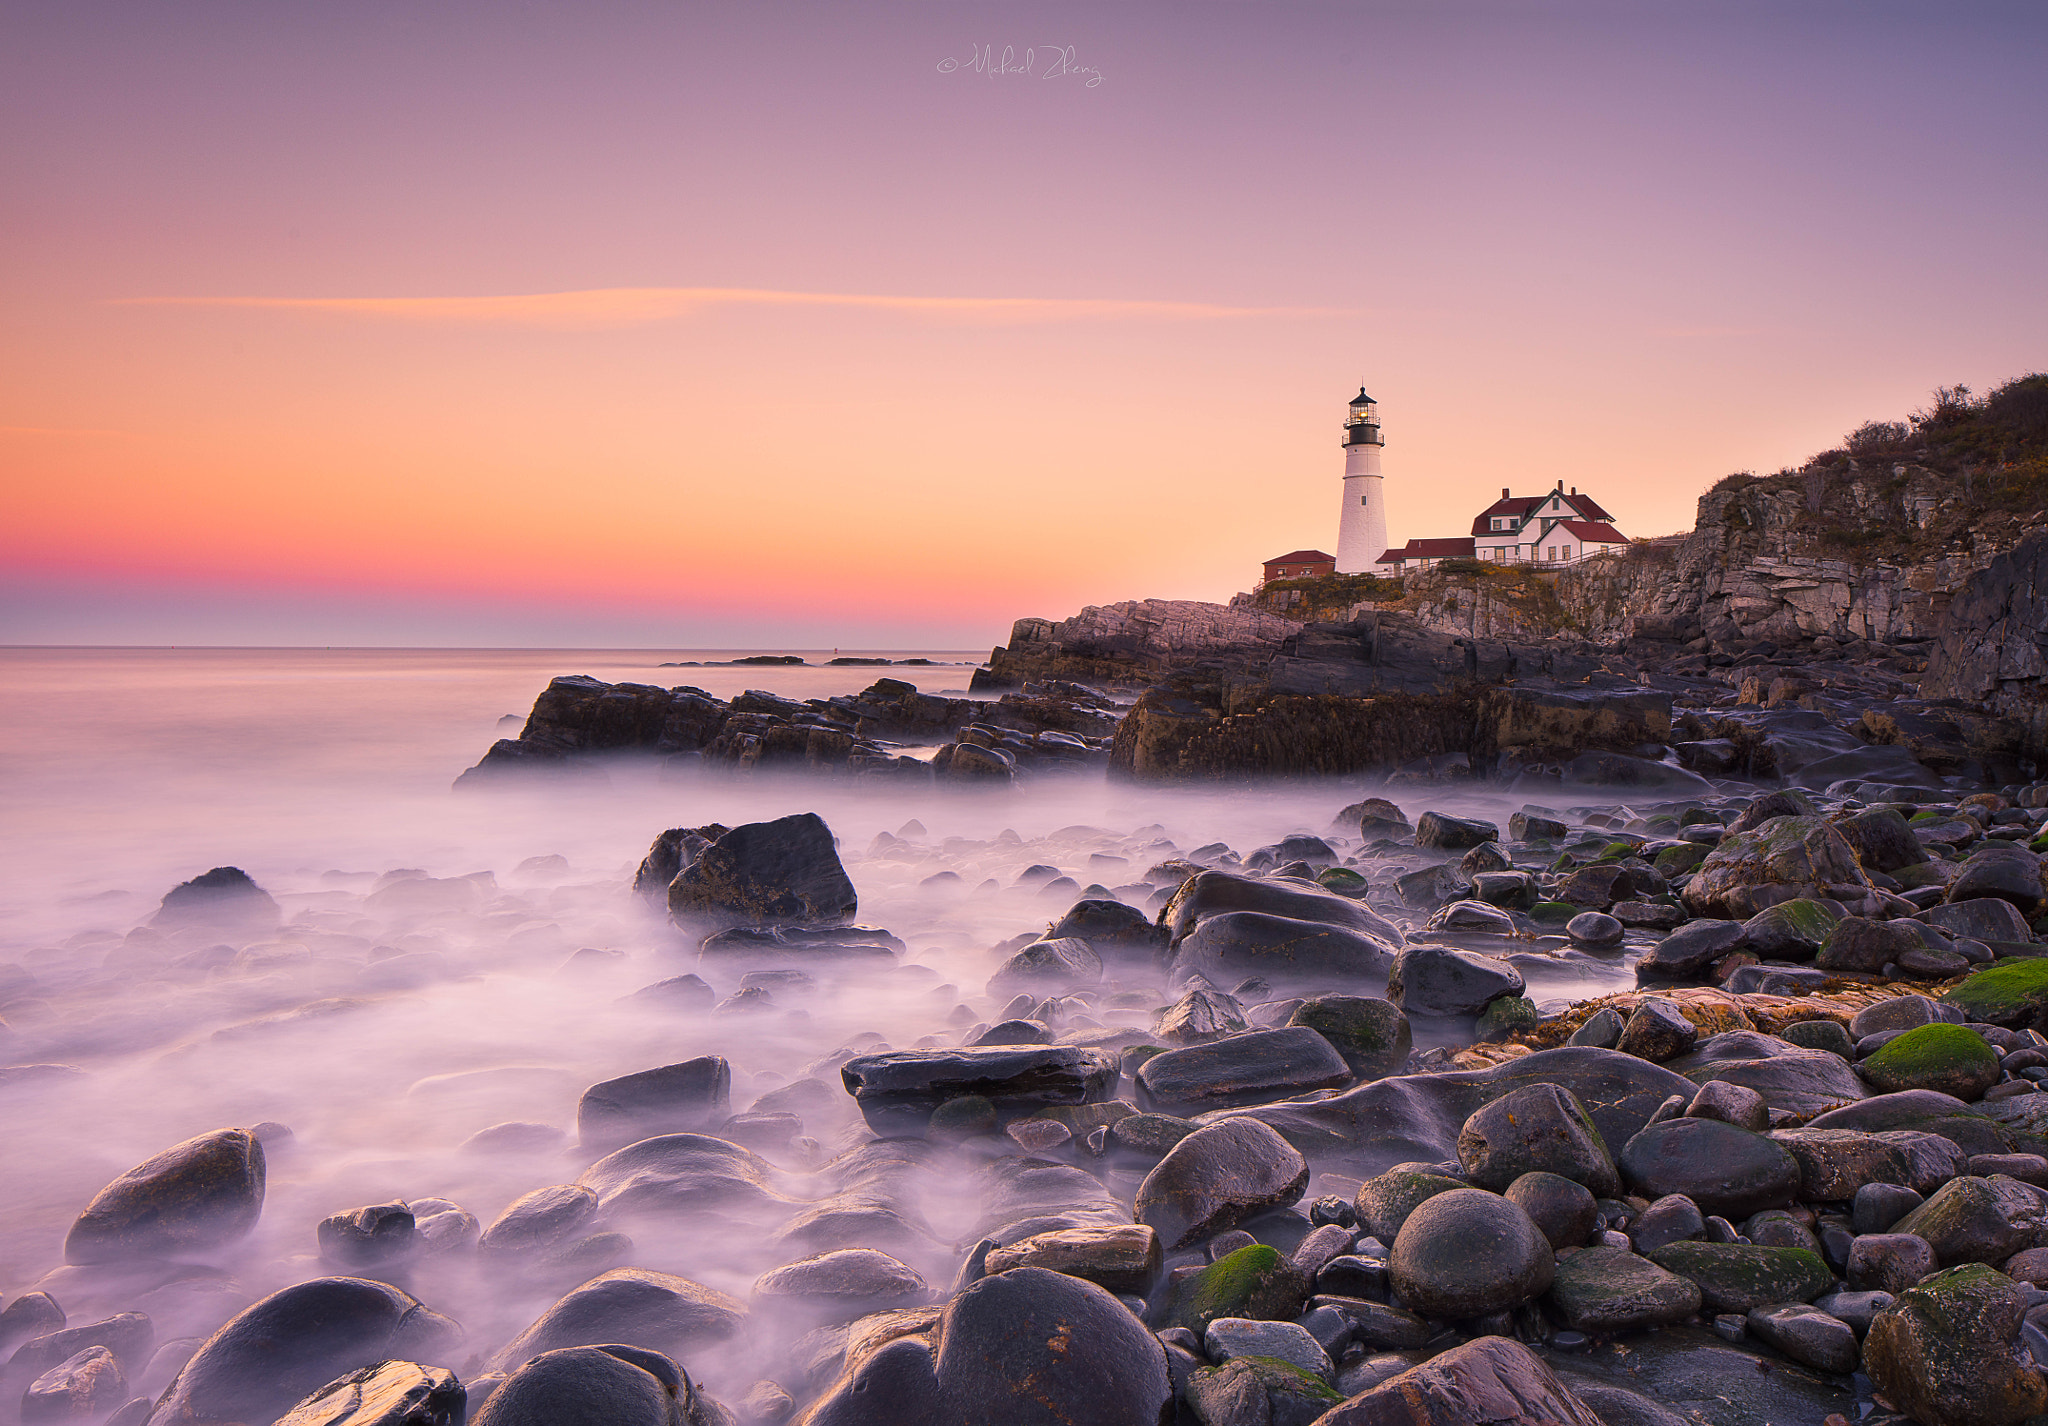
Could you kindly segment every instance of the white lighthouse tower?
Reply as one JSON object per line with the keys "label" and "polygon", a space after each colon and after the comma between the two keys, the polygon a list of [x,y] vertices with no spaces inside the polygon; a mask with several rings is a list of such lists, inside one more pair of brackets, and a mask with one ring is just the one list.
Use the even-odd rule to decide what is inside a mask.
{"label": "white lighthouse tower", "polygon": [[1343,442],[1345,453],[1344,491],[1336,555],[1336,571],[1341,574],[1376,573],[1378,559],[1389,548],[1381,462],[1383,442],[1376,404],[1362,389],[1349,403]]}

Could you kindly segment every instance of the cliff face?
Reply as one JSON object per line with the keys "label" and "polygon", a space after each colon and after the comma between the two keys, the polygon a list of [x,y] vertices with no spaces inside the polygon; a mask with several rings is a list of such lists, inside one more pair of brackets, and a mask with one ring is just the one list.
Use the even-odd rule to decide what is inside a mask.
{"label": "cliff face", "polygon": [[1980,702],[2022,726],[2034,755],[2048,755],[2048,535],[2034,535],[1965,582],[1947,606],[1922,687],[1923,696]]}

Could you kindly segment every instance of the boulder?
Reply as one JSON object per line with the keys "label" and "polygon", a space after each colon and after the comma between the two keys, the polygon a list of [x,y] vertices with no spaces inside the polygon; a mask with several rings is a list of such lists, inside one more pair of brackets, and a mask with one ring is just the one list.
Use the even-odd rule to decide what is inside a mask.
{"label": "boulder", "polygon": [[1207,916],[1178,943],[1171,962],[1171,973],[1176,983],[1198,974],[1214,983],[1235,984],[1249,976],[1264,979],[1279,993],[1383,983],[1398,953],[1398,932],[1390,939],[1357,928],[1254,911],[1238,911]]}
{"label": "boulder", "polygon": [[1669,1244],[1648,1255],[1656,1264],[1699,1285],[1703,1310],[1711,1314],[1744,1313],[1755,1307],[1781,1303],[1808,1302],[1830,1289],[1835,1280],[1822,1258],[1803,1248],[1773,1247],[1742,1243],[1683,1242]]}
{"label": "boulder", "polygon": [[92,1322],[63,1328],[32,1338],[15,1349],[6,1366],[15,1376],[42,1374],[89,1348],[103,1347],[110,1351],[126,1370],[139,1373],[147,1361],[156,1336],[154,1325],[146,1313],[124,1312]]}
{"label": "boulder", "polygon": [[1566,934],[1574,941],[1583,945],[1606,947],[1619,944],[1625,934],[1623,923],[1615,917],[1598,911],[1586,911],[1572,917],[1566,924]]}
{"label": "boulder", "polygon": [[1698,1028],[1671,1001],[1645,998],[1629,1015],[1616,1048],[1622,1052],[1657,1063],[1667,1062],[1693,1048],[1699,1036]]}
{"label": "boulder", "polygon": [[1499,829],[1495,824],[1475,819],[1463,819],[1430,811],[1422,814],[1415,824],[1415,841],[1418,846],[1450,850],[1463,850],[1499,840]]}
{"label": "boulder", "polygon": [[1334,994],[1309,997],[1293,1011],[1288,1024],[1314,1029],[1339,1052],[1357,1079],[1370,1079],[1396,1072],[1406,1061],[1412,1049],[1411,1027],[1402,1011],[1384,998]]}
{"label": "boulder", "polygon": [[1201,1336],[1213,1320],[1232,1317],[1259,1320],[1287,1320],[1300,1316],[1308,1285],[1305,1275],[1270,1245],[1255,1242],[1226,1253],[1204,1268],[1176,1282],[1165,1313],[1170,1326],[1179,1326]]}
{"label": "boulder", "polygon": [[352,1209],[323,1219],[316,1230],[321,1256],[329,1263],[348,1269],[367,1268],[405,1258],[418,1246],[413,1212],[401,1201]]}
{"label": "boulder", "polygon": [[1966,1263],[2002,1263],[2022,1250],[2048,1245],[2048,1204],[2030,1187],[2012,1180],[1964,1175],[1950,1180],[1923,1203],[1892,1225],[1892,1233],[1913,1235],[1927,1242],[1943,1267]]}
{"label": "boulder", "polygon": [[1325,1380],[1334,1373],[1328,1354],[1307,1329],[1297,1323],[1225,1317],[1212,1319],[1203,1334],[1204,1351],[1213,1362],[1222,1363],[1239,1358],[1256,1357],[1280,1360]]}
{"label": "boulder", "polygon": [[1784,1147],[1761,1135],[1718,1120],[1678,1118],[1650,1126],[1627,1142],[1617,1160],[1617,1167],[1630,1189],[1654,1200],[1667,1194],[1685,1194],[1704,1212],[1737,1218],[1792,1202],[1800,1184],[1798,1163]]}
{"label": "boulder", "polygon": [[929,1296],[929,1286],[915,1270],[886,1253],[867,1248],[850,1248],[821,1253],[771,1270],[757,1278],[752,1289],[757,1297],[803,1302],[836,1309],[847,1315],[915,1304]]}
{"label": "boulder", "polygon": [[991,996],[1002,1000],[1022,993],[1036,996],[1057,995],[1098,984],[1103,976],[1103,963],[1089,942],[1078,937],[1046,938],[1024,947],[1009,957],[990,979],[986,988]]}
{"label": "boulder", "polygon": [[1391,1283],[1405,1306],[1425,1316],[1468,1320],[1512,1308],[1550,1288],[1555,1260],[1550,1245],[1529,1215],[1508,1198],[1479,1189],[1461,1188],[1433,1196],[1411,1211],[1392,1245],[1388,1260]]}
{"label": "boulder", "polygon": [[1160,921],[1175,945],[1204,919],[1231,912],[1256,912],[1278,917],[1343,927],[1397,946],[1402,942],[1400,930],[1359,901],[1295,882],[1259,879],[1221,871],[1204,871],[1184,882],[1161,912]]}
{"label": "boulder", "polygon": [[384,1362],[437,1362],[456,1350],[460,1328],[395,1287],[355,1278],[320,1278],[287,1287],[252,1305],[226,1323],[193,1354],[157,1402],[149,1418],[151,1426],[196,1422],[271,1422],[319,1388],[357,1370]]}
{"label": "boulder", "polygon": [[1018,1267],[1039,1267],[1092,1281],[1112,1292],[1143,1296],[1149,1291],[1163,1264],[1163,1251],[1158,1234],[1150,1225],[1140,1224],[1063,1229],[1037,1234],[1009,1245],[989,1250],[984,1271],[991,1276]]}
{"label": "boulder", "polygon": [[1636,965],[1638,976],[1644,980],[1664,979],[1673,980],[1699,978],[1712,964],[1744,944],[1744,926],[1742,921],[1703,919],[1688,923],[1662,938]]}
{"label": "boulder", "polygon": [[1836,819],[1836,829],[1855,852],[1865,869],[1889,873],[1930,860],[1904,817],[1893,808],[1873,807]]}
{"label": "boulder", "polygon": [[1931,1245],[1918,1236],[1905,1233],[1876,1232],[1856,1236],[1852,1241],[1844,1267],[1844,1277],[1852,1290],[1874,1290],[1893,1295],[1908,1289],[1936,1270],[1938,1263]]}
{"label": "boulder", "polygon": [[2026,943],[2033,939],[2028,923],[2011,901],[2001,897],[1980,896],[1936,905],[1916,914],[1912,919],[1927,924],[1955,939],[1972,939],[1981,941]]}
{"label": "boulder", "polygon": [[1096,1103],[1110,1098],[1122,1074],[1119,1059],[1108,1052],[1072,1046],[1044,1046],[917,1050],[858,1056],[841,1067],[841,1078],[870,1126],[884,1136],[922,1133],[934,1110],[949,1100],[972,1096],[988,1099],[1002,1118],[1020,1117],[1047,1107]]}
{"label": "boulder", "polygon": [[1994,898],[2009,902],[2029,921],[2048,910],[2048,862],[2023,846],[2008,842],[1989,842],[1971,854],[1948,887],[1944,900],[1952,904],[1980,898]]}
{"label": "boulder", "polygon": [[731,1416],[696,1390],[685,1371],[666,1355],[625,1344],[565,1348],[546,1352],[523,1364],[492,1391],[471,1419],[472,1426],[665,1426],[729,1426]]}
{"label": "boulder", "polygon": [[1851,1130],[1808,1127],[1774,1132],[1769,1137],[1794,1157],[1800,1172],[1799,1199],[1810,1202],[1843,1202],[1853,1200],[1864,1185],[1907,1185],[1913,1181],[1913,1164],[1903,1146],[1872,1133]]}
{"label": "boulder", "polygon": [[1810,1117],[1867,1096],[1868,1091],[1849,1064],[1832,1052],[1802,1049],[1778,1038],[1747,1031],[1727,1031],[1698,1042],[1693,1051],[1668,1062],[1666,1066],[1698,1084],[1720,1081],[1755,1090],[1769,1107]]}
{"label": "boulder", "polygon": [[730,1115],[730,1067],[720,1056],[704,1056],[604,1081],[586,1090],[577,1107],[577,1129],[584,1148],[602,1152],[657,1135],[713,1129]]}
{"label": "boulder", "polygon": [[1198,1368],[1188,1376],[1183,1395],[1195,1421],[1204,1426],[1238,1426],[1242,1423],[1255,1423],[1259,1426],[1307,1426],[1343,1400],[1342,1396],[1314,1374],[1288,1362],[1268,1357],[1236,1356],[1216,1366]]}
{"label": "boulder", "polygon": [[1585,1186],[1597,1197],[1614,1197],[1620,1192],[1620,1180],[1607,1148],[1575,1095],[1555,1084],[1536,1084],[1517,1089],[1477,1110],[1463,1125],[1457,1139],[1458,1158],[1473,1186],[1501,1193],[1525,1174],[1538,1171],[1554,1174]]}
{"label": "boulder", "polygon": [[1357,1193],[1354,1204],[1355,1214],[1363,1230],[1384,1244],[1391,1244],[1414,1209],[1437,1194],[1469,1186],[1464,1180],[1431,1171],[1428,1165],[1413,1164],[1394,1167],[1363,1183]]}
{"label": "boulder", "polygon": [[549,1186],[529,1192],[513,1202],[482,1232],[477,1249],[484,1260],[501,1259],[514,1260],[559,1246],[584,1228],[598,1211],[598,1195],[584,1186],[571,1184]]}
{"label": "boulder", "polygon": [[1860,1357],[1856,1331],[1847,1323],[1814,1306],[1799,1304],[1781,1304],[1748,1309],[1746,1324],[1750,1333],[1795,1361],[1835,1375],[1847,1375],[1855,1370]]}
{"label": "boulder", "polygon": [[513,1371],[542,1354],[563,1348],[623,1344],[666,1354],[721,1341],[737,1332],[746,1319],[746,1308],[727,1294],[674,1275],[633,1268],[618,1268],[601,1274],[564,1295],[513,1340],[488,1359],[490,1370]]}
{"label": "boulder", "polygon": [[1581,1183],[1544,1171],[1533,1171],[1522,1175],[1507,1186],[1503,1195],[1524,1210],[1554,1248],[1576,1247],[1584,1244],[1600,1221],[1597,1202],[1592,1192]]}
{"label": "boulder", "polygon": [[2048,1390],[2039,1371],[2024,1359],[2016,1346],[2028,1300],[2026,1291],[1988,1266],[1974,1265],[1950,1269],[1900,1293],[1896,1302],[1873,1320],[1864,1348],[1863,1364],[1874,1384],[1900,1409],[1925,1426],[2013,1426],[2048,1409]]}
{"label": "boulder", "polygon": [[1689,1318],[1700,1310],[1702,1297],[1699,1285],[1620,1246],[1591,1246],[1558,1261],[1548,1301],[1571,1328],[1593,1335],[1605,1336],[1663,1326]]}
{"label": "boulder", "polygon": [[814,813],[802,813],[763,823],[745,824],[720,837],[678,873],[668,890],[669,915],[680,923],[762,926],[786,923],[836,924],[850,920],[857,910],[857,896],[837,854],[833,836],[823,820]]}
{"label": "boulder", "polygon": [[1167,931],[1136,907],[1114,899],[1092,898],[1076,902],[1046,933],[1046,941],[1080,937],[1101,956],[1149,963],[1166,948]]}
{"label": "boulder", "polygon": [[1910,1090],[1933,1090],[1971,1103],[2003,1077],[1998,1054],[1980,1035],[1959,1024],[1927,1024],[1902,1032],[1859,1063],[1858,1072],[1882,1094]]}
{"label": "boulder", "polygon": [[1542,1423],[1546,1426],[1609,1426],[1581,1402],[1536,1354],[1512,1338],[1486,1336],[1463,1343],[1348,1400],[1319,1419],[1316,1426],[1479,1426],[1483,1423]]}
{"label": "boulder", "polygon": [[275,1426],[455,1426],[464,1419],[467,1393],[453,1371],[404,1361],[385,1361],[353,1371],[314,1391],[279,1419]]}
{"label": "boulder", "polygon": [[1350,1083],[1353,1075],[1341,1055],[1317,1032],[1301,1025],[1236,1035],[1210,1043],[1161,1053],[1145,1061],[1136,1077],[1142,1107],[1159,1112],[1184,1115],[1212,1109],[1268,1102]]}
{"label": "boulder", "polygon": [[1766,908],[1742,923],[1742,947],[1766,960],[1810,961],[1816,956],[1842,918],[1839,905],[1808,898],[1795,898]]}
{"label": "boulder", "polygon": [[1976,973],[1940,997],[1943,1004],[1960,1010],[1968,1021],[2015,1029],[2028,1028],[2039,1030],[2048,1023],[2048,958],[2029,958],[1997,964]]}
{"label": "boulder", "polygon": [[245,1236],[260,1218],[265,1192],[265,1160],[262,1146],[248,1130],[224,1128],[186,1140],[135,1167],[100,1190],[70,1229],[65,1245],[66,1260],[73,1263],[103,1262],[135,1256],[173,1256],[216,1248]]}
{"label": "boulder", "polygon": [[1684,903],[1696,916],[1747,919],[1769,906],[1799,897],[1827,898],[1838,885],[1864,887],[1868,884],[1855,852],[1830,823],[1818,816],[1794,816],[1776,819],[1749,831],[1729,833],[1701,864],[1683,891]]}
{"label": "boulder", "polygon": [[1202,1128],[1180,1140],[1142,1181],[1134,1202],[1134,1217],[1155,1229],[1169,1251],[1176,1251],[1231,1227],[1256,1212],[1297,1202],[1306,1186],[1310,1169],[1301,1154],[1276,1132],[1254,1119],[1228,1119]]}
{"label": "boulder", "polygon": [[257,933],[277,926],[283,916],[275,900],[238,867],[217,867],[174,888],[165,895],[150,925],[164,929],[190,928],[228,933]]}
{"label": "boulder", "polygon": [[577,1185],[597,1195],[601,1211],[611,1217],[670,1214],[678,1210],[741,1209],[783,1204],[784,1200],[769,1185],[770,1166],[759,1155],[728,1141],[702,1135],[680,1134],[642,1140],[604,1157],[578,1178]]}
{"label": "boulder", "polygon": [[1388,981],[1388,999],[1410,1016],[1439,1017],[1476,1016],[1493,1000],[1503,995],[1518,995],[1525,989],[1522,974],[1507,962],[1447,946],[1416,944],[1404,949],[1393,964]]}
{"label": "boulder", "polygon": [[1821,969],[1838,972],[1877,973],[1909,952],[1922,948],[1926,944],[1916,925],[1899,921],[1875,921],[1856,916],[1846,916],[1836,925],[1817,954],[1816,963]]}

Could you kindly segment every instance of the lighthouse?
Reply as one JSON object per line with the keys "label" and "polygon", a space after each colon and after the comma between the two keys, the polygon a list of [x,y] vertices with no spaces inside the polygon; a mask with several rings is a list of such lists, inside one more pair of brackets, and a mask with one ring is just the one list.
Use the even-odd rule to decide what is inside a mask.
{"label": "lighthouse", "polygon": [[1378,559],[1389,547],[1381,465],[1382,435],[1376,404],[1362,389],[1349,403],[1344,432],[1345,469],[1336,561],[1338,574],[1376,573]]}

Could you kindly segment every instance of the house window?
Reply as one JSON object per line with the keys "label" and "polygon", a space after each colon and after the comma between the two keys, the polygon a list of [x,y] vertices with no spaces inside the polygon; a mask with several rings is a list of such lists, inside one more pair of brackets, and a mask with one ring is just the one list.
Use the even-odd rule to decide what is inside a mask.
{"label": "house window", "polygon": [[1550,562],[1556,562],[1558,558],[1558,551],[1557,547],[1553,546],[1548,549],[1548,558]]}
{"label": "house window", "polygon": [[1361,494],[1360,501],[1361,506],[1366,506],[1369,502],[1369,496]]}

